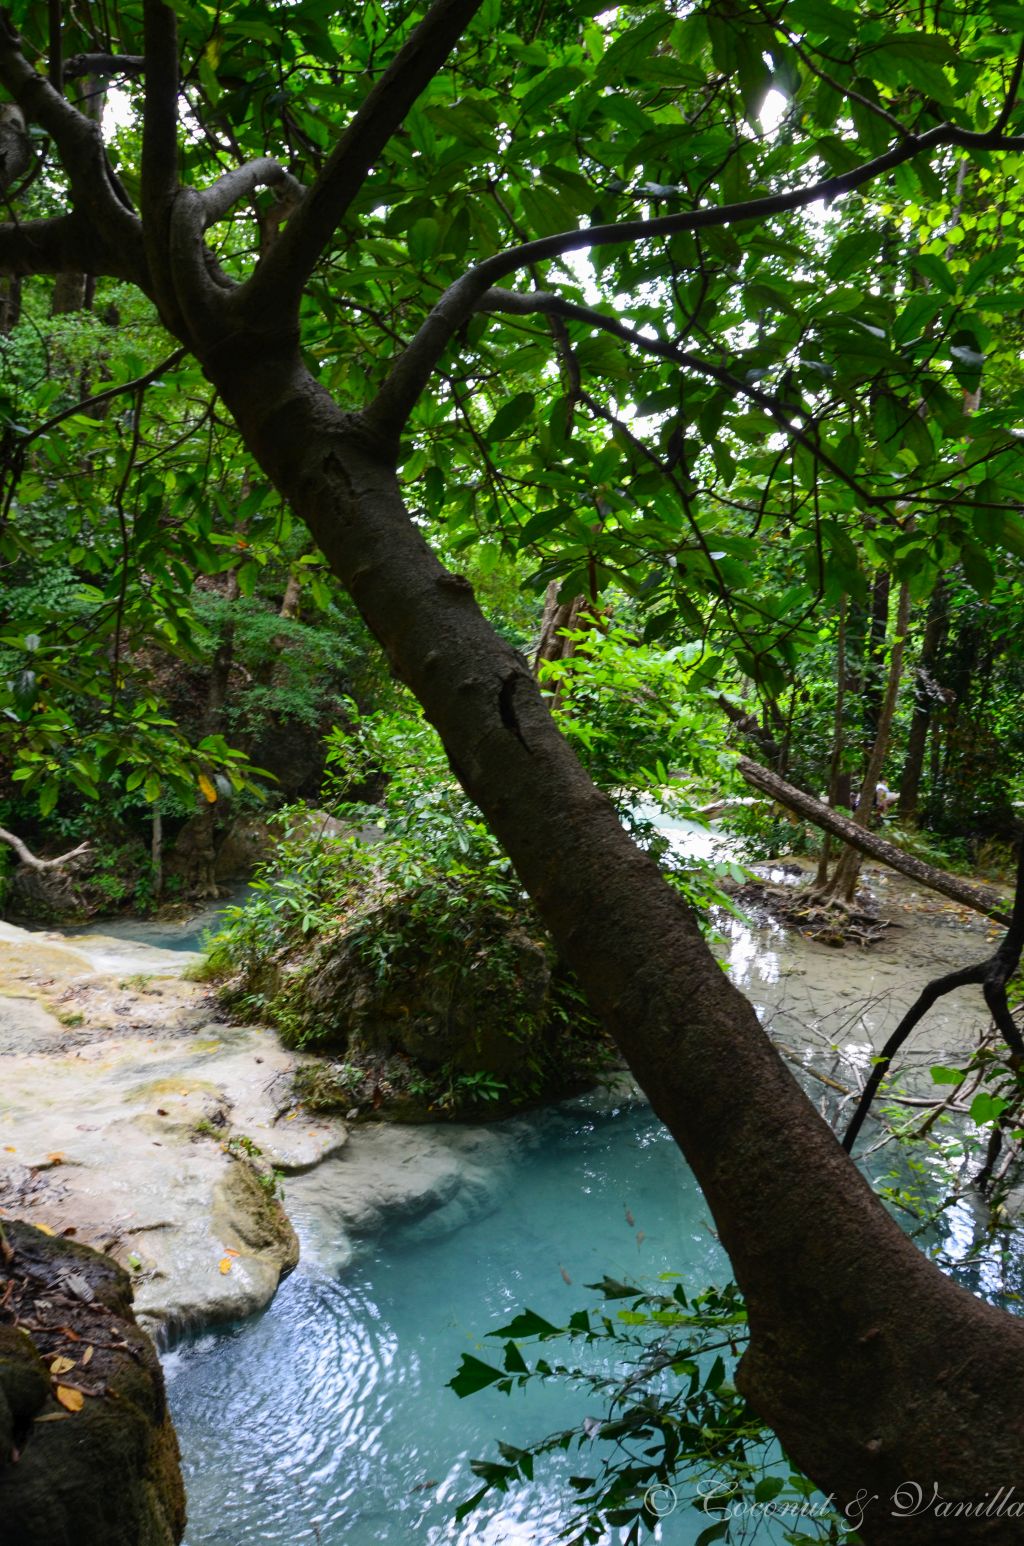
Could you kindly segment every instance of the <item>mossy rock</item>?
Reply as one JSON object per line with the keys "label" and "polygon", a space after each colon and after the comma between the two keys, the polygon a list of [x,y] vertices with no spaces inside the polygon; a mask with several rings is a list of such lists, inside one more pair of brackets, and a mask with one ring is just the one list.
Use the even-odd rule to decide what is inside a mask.
{"label": "mossy rock", "polygon": [[[49,1236],[27,1224],[12,1222],[3,1225],[12,1254],[3,1271],[13,1287],[6,1302],[8,1321],[0,1330],[0,1517],[3,1546],[50,1546],[73,1541],[76,1546],[177,1546],[184,1532],[185,1502],[176,1437],[168,1413],[160,1364],[151,1341],[134,1322],[130,1277],[114,1261],[68,1239]],[[31,1333],[12,1323],[15,1316],[32,1325]]]}

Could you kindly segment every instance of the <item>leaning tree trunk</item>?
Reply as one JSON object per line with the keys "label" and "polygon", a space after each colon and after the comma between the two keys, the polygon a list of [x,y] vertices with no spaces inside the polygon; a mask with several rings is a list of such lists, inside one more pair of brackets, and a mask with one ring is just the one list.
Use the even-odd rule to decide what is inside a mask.
{"label": "leaning tree trunk", "polygon": [[[396,467],[401,431],[426,377],[500,270],[479,266],[446,291],[365,412],[343,411],[308,373],[300,352],[299,303],[307,279],[406,111],[435,77],[479,9],[479,0],[437,0],[380,76],[340,137],[282,236],[245,285],[234,288],[202,236],[248,189],[282,182],[289,174],[263,158],[201,190],[179,182],[178,115],[181,75],[174,8],[144,0],[147,115],[143,135],[141,217],[117,196],[91,125],[71,122],[0,14],[0,78],[10,93],[52,123],[71,173],[74,209],[25,240],[8,225],[8,267],[41,272],[68,269],[86,235],[92,270],[132,279],[158,305],[164,325],[192,350],[233,414],[252,453],[312,533],[392,662],[438,730],[457,775],[502,841],[552,935],[695,1171],[748,1304],[751,1338],[736,1379],[799,1466],[858,1518],[866,1501],[863,1540],[909,1546],[963,1541],[964,1519],[928,1510],[896,1520],[893,1498],[908,1482],[962,1503],[993,1495],[1017,1475],[1024,1439],[1024,1322],[982,1302],[941,1274],[892,1220],[777,1056],[748,1002],[728,983],[686,906],[629,838],[555,726],[526,662],[488,627],[467,581],[443,569],[404,508]],[[941,125],[860,169],[816,185],[831,197],[953,138]],[[1018,1522],[992,1517],[969,1521],[970,1539],[1015,1541]],[[793,191],[793,209],[812,201],[807,188]]]}
{"label": "leaning tree trunk", "polygon": [[[258,347],[224,349],[205,362],[254,455],[309,528],[389,657],[441,735],[454,770],[507,849],[545,922],[701,1183],[750,1311],[751,1342],[737,1376],[742,1389],[800,1467],[841,1501],[875,1497],[863,1535],[873,1542],[931,1543],[964,1539],[962,1521],[891,1519],[889,1498],[910,1477],[955,1498],[972,1498],[1016,1475],[1024,1434],[1024,1326],[946,1279],[890,1218],[774,1052],[749,1003],[729,984],[702,938],[694,916],[637,849],[558,732],[526,663],[486,624],[467,581],[442,567],[405,511],[391,451],[366,437],[309,376],[296,352],[272,352],[261,338]],[[991,1380],[997,1368],[1003,1399],[994,1404]]]}

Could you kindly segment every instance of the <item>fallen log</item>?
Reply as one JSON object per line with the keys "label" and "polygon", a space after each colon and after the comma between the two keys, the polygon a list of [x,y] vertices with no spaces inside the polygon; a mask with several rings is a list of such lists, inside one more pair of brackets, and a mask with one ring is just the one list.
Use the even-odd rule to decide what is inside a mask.
{"label": "fallen log", "polygon": [[1004,901],[994,892],[934,867],[906,853],[874,832],[868,831],[823,802],[799,790],[768,769],[746,757],[741,757],[736,765],[747,783],[809,821],[867,855],[926,887],[1003,925],[1009,925],[1011,920]]}

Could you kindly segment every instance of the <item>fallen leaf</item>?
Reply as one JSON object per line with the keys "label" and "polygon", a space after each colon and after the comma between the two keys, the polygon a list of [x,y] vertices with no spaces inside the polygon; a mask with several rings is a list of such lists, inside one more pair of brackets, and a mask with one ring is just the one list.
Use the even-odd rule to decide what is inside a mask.
{"label": "fallen leaf", "polygon": [[35,1227],[41,1232],[49,1236],[54,1236],[55,1232],[51,1227],[43,1223],[36,1223]]}
{"label": "fallen leaf", "polygon": [[220,1273],[225,1275],[229,1273],[231,1270],[232,1263],[229,1257],[225,1256],[220,1260],[219,1267]]}
{"label": "fallen leaf", "polygon": [[76,1360],[60,1355],[54,1359],[50,1366],[50,1371],[51,1375],[60,1375],[68,1372],[75,1367]]}
{"label": "fallen leaf", "polygon": [[156,1108],[156,1114],[160,1116],[168,1116],[168,1111],[163,1108]]}
{"label": "fallen leaf", "polygon": [[48,1162],[55,1165],[61,1165],[64,1161],[64,1157],[63,1153],[58,1151],[48,1154],[47,1157]]}
{"label": "fallen leaf", "polygon": [[93,1345],[90,1344],[85,1350],[81,1362],[83,1367],[87,1366],[90,1362],[93,1356],[95,1350]]}
{"label": "fallen leaf", "polygon": [[239,1256],[240,1252],[232,1248],[224,1248],[226,1257],[236,1258]]}
{"label": "fallen leaf", "polygon": [[72,1387],[58,1385],[55,1392],[57,1400],[70,1412],[80,1411],[84,1405],[84,1397],[82,1392]]}
{"label": "fallen leaf", "polygon": [[15,1145],[4,1145],[5,1152],[13,1153],[17,1152]]}

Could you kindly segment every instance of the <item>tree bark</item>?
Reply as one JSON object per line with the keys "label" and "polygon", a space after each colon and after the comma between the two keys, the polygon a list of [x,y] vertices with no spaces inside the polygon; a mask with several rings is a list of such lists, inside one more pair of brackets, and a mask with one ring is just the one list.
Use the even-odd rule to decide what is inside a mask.
{"label": "tree bark", "polygon": [[904,763],[899,786],[900,816],[907,821],[915,820],[917,814],[928,734],[936,699],[937,688],[932,675],[948,625],[945,582],[940,578],[931,594],[917,668],[914,706]]}
{"label": "tree bark", "polygon": [[[627,835],[555,727],[526,663],[485,622],[467,581],[444,570],[406,514],[392,460],[309,378],[297,354],[233,348],[205,362],[251,451],[309,528],[381,643],[396,674],[410,686],[443,739],[453,768],[502,841],[546,924],[698,1177],[748,1303],[752,1341],[738,1372],[739,1385],[800,1467],[841,1500],[887,1499],[911,1476],[958,1499],[973,1497],[1014,1477],[1024,1436],[1024,1327],[942,1276],[890,1218],[774,1052],[750,1005],[724,978],[689,911]],[[863,1533],[871,1542],[962,1541],[963,1529],[934,1518],[892,1521],[883,1500]],[[992,1419],[991,1372],[1015,1395]]]}
{"label": "tree bark", "polygon": [[[866,830],[872,819],[875,789],[882,773],[890,742],[902,671],[902,665],[909,619],[909,586],[905,582],[901,587],[895,624],[895,636],[891,650],[887,682],[877,721],[875,736],[863,778],[860,797],[853,822]],[[857,886],[862,859],[857,848],[847,847],[838,860],[830,883],[826,885],[825,892],[847,902],[852,901]]]}
{"label": "tree bark", "polygon": [[[840,799],[840,780],[845,739],[844,724],[846,697],[846,634],[847,600],[845,596],[841,599],[836,644],[836,696],[833,725],[833,740],[829,771],[828,798],[831,806],[846,802]],[[830,856],[831,835],[826,831],[823,836],[822,844],[815,884],[820,890],[827,881]]]}
{"label": "tree bark", "polygon": [[1000,923],[1009,925],[1010,917],[1001,898],[956,876],[940,870],[909,854],[809,795],[797,789],[766,768],[746,758],[739,758],[737,769],[749,784],[869,857],[873,858],[922,885]]}
{"label": "tree bark", "polygon": [[[435,76],[478,8],[477,0],[435,0],[343,130],[314,185],[250,279],[234,291],[202,238],[211,189],[180,188],[178,114],[181,72],[172,8],[146,0],[146,92],[140,218],[118,196],[117,183],[64,103],[20,54],[9,22],[0,29],[0,80],[52,135],[70,172],[76,207],[67,217],[4,229],[0,255],[9,273],[66,269],[79,233],[92,270],[132,279],[158,304],[164,324],[193,351],[237,422],[249,449],[310,531],[445,744],[453,769],[504,845],[552,935],[695,1171],[747,1301],[752,1338],[736,1378],[757,1412],[777,1432],[793,1461],[841,1504],[868,1504],[862,1539],[922,1546],[964,1540],[964,1520],[927,1511],[895,1520],[892,1498],[909,1481],[952,1500],[984,1499],[1013,1484],[1024,1445],[1024,1322],[995,1309],[942,1275],[891,1219],[777,1056],[746,1000],[727,982],[684,903],[631,841],[556,729],[527,664],[484,621],[467,581],[443,569],[404,509],[395,464],[402,426],[439,359],[486,290],[512,272],[572,250],[779,214],[847,193],[940,146],[999,149],[1005,124],[983,133],[943,124],[907,137],[881,156],[816,183],[719,208],[709,205],[662,217],[577,228],[499,253],[467,272],[434,307],[364,413],[341,410],[308,373],[299,351],[299,301],[314,267],[405,112]],[[970,1520],[970,1539],[1015,1541],[1018,1523],[997,1518]]]}
{"label": "tree bark", "polygon": [[22,839],[7,830],[0,828],[0,840],[12,847],[20,862],[28,868],[40,871],[58,868],[89,851],[90,844],[85,842],[59,856],[48,859],[41,859],[31,852]]}

